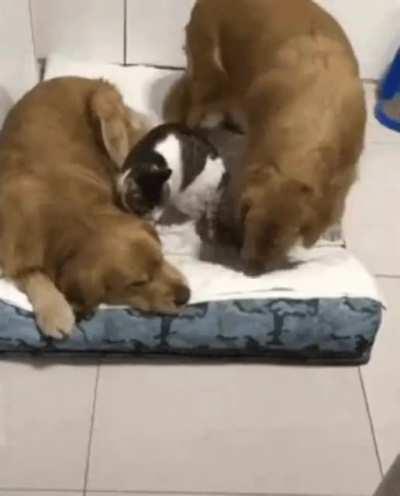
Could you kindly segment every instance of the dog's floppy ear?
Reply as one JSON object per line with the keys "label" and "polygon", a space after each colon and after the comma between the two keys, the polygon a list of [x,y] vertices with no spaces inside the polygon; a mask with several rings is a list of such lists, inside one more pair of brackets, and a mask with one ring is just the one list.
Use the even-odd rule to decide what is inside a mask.
{"label": "dog's floppy ear", "polygon": [[114,163],[121,169],[133,145],[150,129],[150,125],[144,116],[127,107],[124,103],[121,95],[114,86],[103,81],[90,100],[90,107],[94,120],[98,122],[100,128],[101,140],[107,152]]}
{"label": "dog's floppy ear", "polygon": [[129,152],[129,143],[126,128],[123,123],[118,117],[114,117],[107,120],[100,119],[101,132],[104,145],[110,157],[119,168],[121,169]]}
{"label": "dog's floppy ear", "polygon": [[94,121],[99,123],[101,138],[103,144],[110,157],[120,169],[129,152],[129,144],[127,124],[125,117],[125,106],[121,96],[115,87],[106,82],[102,82],[91,98],[90,107]]}
{"label": "dog's floppy ear", "polygon": [[142,115],[129,108],[124,106],[123,111],[124,113],[120,115],[115,114],[108,119],[102,119],[100,120],[103,143],[107,150],[110,157],[121,170],[128,155],[130,151],[151,128],[149,121]]}

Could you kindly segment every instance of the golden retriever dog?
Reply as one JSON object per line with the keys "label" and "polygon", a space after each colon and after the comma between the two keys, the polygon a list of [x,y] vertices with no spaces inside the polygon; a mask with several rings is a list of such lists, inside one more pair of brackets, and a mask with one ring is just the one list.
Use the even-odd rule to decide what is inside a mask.
{"label": "golden retriever dog", "polygon": [[230,198],[232,204],[221,209],[217,223],[222,231],[230,230],[241,252],[241,257],[247,272],[254,273],[277,268],[286,263],[289,250],[299,241],[307,247],[314,245],[327,228],[341,219],[347,194],[357,175],[357,162],[363,147],[366,118],[365,99],[356,59],[351,46],[342,29],[334,19],[311,0],[197,0],[187,30],[186,48],[188,60],[187,72],[168,98],[165,107],[166,117],[170,120],[184,121],[191,126],[214,125],[226,117],[243,125],[248,140],[243,165],[231,180],[226,198]]}
{"label": "golden retriever dog", "polygon": [[9,114],[0,135],[0,262],[5,276],[14,281],[26,294],[32,304],[39,327],[45,335],[60,339],[71,334],[75,319],[73,308],[81,312],[90,312],[101,303],[130,306],[147,312],[176,313],[188,301],[190,293],[184,277],[164,259],[159,241],[153,228],[134,216],[121,211],[116,207],[113,180],[116,164],[121,163],[128,151],[146,130],[141,117],[125,108],[120,95],[113,86],[103,81],[69,77],[50,80],[39,84],[19,101]]}

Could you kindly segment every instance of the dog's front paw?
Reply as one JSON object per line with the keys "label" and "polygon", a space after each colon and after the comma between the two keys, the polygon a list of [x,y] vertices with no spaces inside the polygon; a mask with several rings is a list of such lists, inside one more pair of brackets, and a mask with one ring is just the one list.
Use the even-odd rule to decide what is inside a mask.
{"label": "dog's front paw", "polygon": [[44,335],[56,339],[65,339],[71,335],[75,324],[75,319],[73,311],[71,307],[63,298],[60,294],[60,297],[54,299],[50,302],[45,302],[41,307],[36,309],[36,317],[38,326]]}

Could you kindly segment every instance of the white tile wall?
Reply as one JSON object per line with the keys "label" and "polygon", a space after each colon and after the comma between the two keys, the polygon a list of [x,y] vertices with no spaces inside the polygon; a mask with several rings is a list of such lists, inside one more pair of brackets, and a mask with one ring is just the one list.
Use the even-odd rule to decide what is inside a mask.
{"label": "white tile wall", "polygon": [[380,125],[374,116],[373,111],[375,104],[376,85],[368,84],[366,88],[366,92],[368,108],[368,119],[366,143],[365,150],[359,163],[359,179],[353,188],[348,200],[344,223],[345,235],[348,246],[374,275],[392,275],[400,276],[400,224],[394,221],[394,217],[399,210],[400,186],[400,170],[398,158],[400,154],[400,134],[389,130]]}
{"label": "white tile wall", "polygon": [[400,226],[396,218],[400,209],[400,171],[398,158],[400,154],[399,144],[381,144],[367,143],[365,150],[360,162],[359,180],[353,188],[348,200],[344,224],[345,234],[348,246],[374,275],[393,275],[400,276]]}
{"label": "white tile wall", "polygon": [[[0,496],[84,496],[83,492],[59,491],[53,491],[43,490],[35,491],[29,490],[25,491],[13,490],[11,492],[6,490],[4,491],[0,489]],[[109,496],[105,494],[102,494],[102,496]],[[135,496],[140,496],[139,494]],[[117,496],[121,496],[120,494]]]}
{"label": "white tile wall", "polygon": [[127,63],[141,63],[172,66],[185,66],[185,58],[183,50],[184,40],[184,29],[189,19],[194,0],[128,0],[127,5]]}
{"label": "white tile wall", "polygon": [[[29,26],[29,2],[31,6],[36,57],[46,57],[49,53],[57,51],[76,58],[93,58],[120,63],[124,61],[124,46],[126,42],[126,62],[131,63],[142,63],[181,67],[186,62],[182,48],[184,41],[184,28],[188,20],[194,0],[84,0],[21,0],[17,2],[10,0],[2,0],[1,5],[0,28],[0,53],[2,61],[17,60],[31,55],[31,34]],[[383,0],[376,2],[369,0],[315,0],[336,16],[343,25],[353,42],[361,63],[363,77],[375,79],[380,77],[387,66],[400,42],[398,27],[400,23],[400,0]],[[19,77],[15,84],[15,91],[19,92],[25,78]],[[126,15],[126,40],[124,39],[125,11]],[[27,70],[32,74],[32,65]]]}
{"label": "white tile wall", "polygon": [[[187,22],[194,0],[127,0],[127,62],[132,63],[141,63],[180,66],[184,64],[185,60],[182,50],[184,39],[184,27]],[[382,0],[378,2],[370,0],[315,0],[322,6],[332,13],[344,27],[352,42],[359,57],[363,78],[376,79],[380,78],[400,43],[400,36],[398,28],[400,24],[400,0]]]}
{"label": "white tile wall", "polygon": [[36,82],[38,77],[35,60],[33,52],[31,28],[29,10],[29,0],[1,0],[0,17],[0,60],[1,64],[0,77],[0,127],[7,112],[15,100],[19,98],[30,87]]}
{"label": "white tile wall", "polygon": [[400,0],[383,0],[379,1],[373,0],[315,0],[334,15],[344,27],[354,46],[361,64],[362,77],[372,79],[379,79],[393,56],[396,50],[400,45]]}
{"label": "white tile wall", "polygon": [[45,57],[52,52],[58,52],[78,59],[97,59],[111,62],[122,63],[124,56],[124,0],[31,0],[35,47],[37,57]]}

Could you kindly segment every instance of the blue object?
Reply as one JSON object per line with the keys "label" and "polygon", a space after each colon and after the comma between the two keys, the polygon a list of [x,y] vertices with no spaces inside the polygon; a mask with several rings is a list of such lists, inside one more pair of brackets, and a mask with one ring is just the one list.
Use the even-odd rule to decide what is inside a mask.
{"label": "blue object", "polygon": [[[375,110],[375,115],[378,121],[387,128],[400,132],[400,49],[396,55],[394,60],[390,67],[379,88],[378,101]],[[391,115],[390,110],[390,103],[398,103],[398,110],[397,115]]]}
{"label": "blue object", "polygon": [[200,357],[254,357],[266,360],[340,365],[344,364],[357,365],[368,362],[375,339],[381,323],[383,308],[380,302],[366,298],[320,298],[299,300],[283,298],[214,302],[189,306],[180,317],[145,317],[136,311],[116,309],[100,310],[89,320],[80,322],[71,338],[64,341],[56,341],[43,337],[37,329],[33,314],[0,301],[0,351],[13,353],[78,354],[107,353],[124,354],[130,356],[158,355]]}

